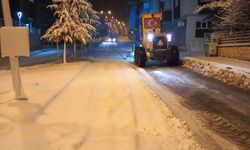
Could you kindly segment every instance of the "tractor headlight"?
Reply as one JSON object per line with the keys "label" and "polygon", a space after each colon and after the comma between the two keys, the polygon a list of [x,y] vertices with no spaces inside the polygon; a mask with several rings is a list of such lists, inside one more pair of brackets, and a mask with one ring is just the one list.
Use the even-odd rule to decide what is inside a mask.
{"label": "tractor headlight", "polygon": [[150,34],[147,34],[147,38],[151,43],[153,41],[154,35],[152,33],[148,33]]}
{"label": "tractor headlight", "polygon": [[167,34],[167,41],[170,42],[172,41],[172,34]]}
{"label": "tractor headlight", "polygon": [[112,42],[116,42],[117,41],[115,37],[114,39],[113,37]]}

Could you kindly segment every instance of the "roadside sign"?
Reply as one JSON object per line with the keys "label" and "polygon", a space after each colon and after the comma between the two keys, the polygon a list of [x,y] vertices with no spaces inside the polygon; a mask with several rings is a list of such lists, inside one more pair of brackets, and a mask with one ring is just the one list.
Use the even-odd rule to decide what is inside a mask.
{"label": "roadside sign", "polygon": [[161,47],[165,45],[164,44],[162,40],[159,40],[157,44],[157,46]]}
{"label": "roadside sign", "polygon": [[30,55],[29,36],[28,28],[24,27],[2,27],[0,30],[0,37],[1,53],[2,57],[6,57],[6,56],[10,57],[21,56],[28,56]]}

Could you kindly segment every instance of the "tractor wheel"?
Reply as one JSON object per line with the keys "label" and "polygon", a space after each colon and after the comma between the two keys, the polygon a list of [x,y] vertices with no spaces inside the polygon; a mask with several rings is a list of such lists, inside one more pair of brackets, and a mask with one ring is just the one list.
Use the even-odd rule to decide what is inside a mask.
{"label": "tractor wheel", "polygon": [[139,48],[140,47],[136,46],[134,52],[134,62],[137,66],[138,64],[138,60]]}
{"label": "tractor wheel", "polygon": [[141,67],[145,67],[146,65],[146,53],[144,48],[140,48],[138,55],[138,66]]}
{"label": "tractor wheel", "polygon": [[170,55],[168,61],[167,65],[168,63],[168,65],[173,66],[179,65],[180,61],[179,55],[179,51],[177,47],[176,46],[172,46],[170,49]]}

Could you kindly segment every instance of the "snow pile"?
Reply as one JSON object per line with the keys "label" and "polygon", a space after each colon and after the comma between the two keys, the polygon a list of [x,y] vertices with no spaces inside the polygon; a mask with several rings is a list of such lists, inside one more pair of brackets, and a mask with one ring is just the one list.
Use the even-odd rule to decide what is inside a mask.
{"label": "snow pile", "polygon": [[223,66],[223,67],[215,63],[207,61],[203,61],[200,59],[191,58],[187,58],[187,59],[183,61],[183,66],[191,69],[205,76],[217,79],[229,85],[233,85],[240,88],[246,89],[250,89],[250,75],[246,73],[239,71],[231,69],[233,68],[229,65],[227,66]]}
{"label": "snow pile", "polygon": [[11,84],[8,82],[11,78],[10,74],[5,74],[0,77],[0,98],[1,102],[0,109],[0,149],[7,150],[81,150],[85,149],[90,150],[139,150],[188,150],[192,149],[197,150],[202,149],[194,139],[186,124],[176,118],[170,110],[161,100],[142,80],[140,75],[127,63],[111,61],[96,61],[94,62],[84,62],[64,64],[55,64],[47,66],[22,70],[22,74],[24,89],[29,98],[29,101],[13,101],[7,102],[13,95]]}

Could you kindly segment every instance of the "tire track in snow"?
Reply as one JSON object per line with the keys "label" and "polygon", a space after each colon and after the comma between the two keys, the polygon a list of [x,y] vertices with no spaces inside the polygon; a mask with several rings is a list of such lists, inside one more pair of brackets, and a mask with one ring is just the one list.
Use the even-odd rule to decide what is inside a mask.
{"label": "tire track in snow", "polygon": [[[108,85],[111,95],[112,99],[108,100],[107,101],[108,105],[110,103],[116,103],[112,105],[109,108],[112,112],[109,114],[112,115],[108,117],[112,118],[116,116],[111,116],[113,115],[118,115],[116,114],[122,115],[120,109],[124,109],[123,105],[125,105],[130,104],[129,109],[130,110],[128,113],[130,114],[131,111],[131,117],[133,121],[133,128],[136,128],[137,124],[138,120],[137,122],[136,110],[135,105],[131,102],[133,102],[133,97],[130,90],[131,90],[128,78],[127,79],[127,74],[126,70],[128,69],[126,65],[125,67],[123,63],[115,61],[115,63],[108,64],[110,63],[105,61],[104,63],[106,67],[104,70],[109,73],[108,74],[107,79],[108,77]],[[134,148],[130,150],[139,150],[139,145],[138,138],[139,138],[136,132],[132,130],[129,132],[135,133],[133,140],[131,138],[130,141],[132,143],[127,144],[127,147],[132,147]],[[122,76],[125,77],[124,81],[121,80],[120,75],[124,75]],[[112,136],[113,138],[118,135],[114,132]],[[126,129],[126,125],[125,128],[123,129]],[[127,108],[127,107],[128,106],[124,107]]]}
{"label": "tire track in snow", "polygon": [[[245,129],[243,125],[242,127],[240,122],[241,122],[240,118],[246,118],[239,113],[232,110],[225,105],[214,103],[214,105],[223,106],[223,110],[225,111],[225,115],[230,112],[230,114],[234,115],[234,117],[238,116],[239,118],[237,122],[237,120],[232,120],[229,118],[225,118],[228,116],[219,115],[221,114],[216,114],[216,110],[213,114],[212,112],[207,110],[206,105],[202,105],[202,103],[196,102],[185,102],[188,104],[182,104],[197,111],[197,115],[203,120],[204,124],[208,129],[212,129],[213,130],[234,143],[235,143],[243,150],[249,150],[250,146],[250,133],[246,130]],[[234,123],[238,122],[238,124]]]}
{"label": "tire track in snow", "polygon": [[[152,69],[148,69],[149,74],[161,84],[173,90],[173,92],[183,97],[183,100],[179,102],[185,107],[190,110],[195,110],[194,112],[201,121],[203,126],[224,138],[230,142],[238,146],[239,148],[248,150],[250,146],[249,144],[250,140],[250,136],[249,127],[250,123],[248,117],[249,119],[249,115],[248,103],[246,98],[241,98],[245,96],[243,95],[238,97],[231,94],[232,90],[227,91],[228,87],[225,87],[208,79],[201,78],[201,77],[193,73],[186,70],[175,69],[169,68],[158,68],[156,67]],[[179,83],[178,80],[180,78],[184,79],[184,84]]]}
{"label": "tire track in snow", "polygon": [[[198,140],[202,146],[204,146],[207,148],[217,150],[224,149],[228,149],[230,146],[230,149],[238,149],[236,146],[222,138],[218,136],[212,132],[208,130],[203,127],[201,121],[198,120],[194,113],[190,112],[187,108],[181,105],[182,104],[174,99],[177,99],[182,100],[182,98],[181,97],[176,95],[171,89],[164,87],[159,83],[143,69],[138,69],[135,65],[131,64],[130,65],[143,79],[148,86],[159,95],[162,100],[167,104],[174,113],[176,115],[183,120],[185,120],[191,128],[192,132],[194,132],[196,136],[195,136],[197,141]],[[166,97],[170,97],[167,100]],[[191,117],[186,117],[188,115]]]}
{"label": "tire track in snow", "polygon": [[[129,94],[131,98],[130,100],[132,109],[134,124],[135,122],[135,128],[138,124],[138,117],[136,113],[136,106],[133,100],[136,99],[133,97],[135,97],[131,91],[129,89],[133,88],[132,87],[131,83],[129,82],[130,80],[128,76],[128,73],[126,72],[129,67],[130,70],[130,66],[125,66],[124,69],[122,69],[124,73],[125,77],[127,81],[126,84],[127,84],[126,88],[129,92]],[[134,141],[135,150],[139,150],[140,148],[140,140],[139,136],[137,132],[135,132],[134,139],[135,143]],[[126,64],[124,63],[124,65],[128,65]]]}
{"label": "tire track in snow", "polygon": [[[78,150],[83,149],[86,144],[88,141],[91,135],[91,134],[94,130],[93,126],[96,118],[99,112],[98,109],[94,109],[92,108],[97,108],[96,104],[97,104],[95,100],[96,100],[95,96],[97,95],[93,94],[91,93],[93,92],[86,92],[90,95],[88,103],[84,107],[88,113],[88,115],[87,117],[83,117],[83,120],[87,120],[88,124],[87,129],[83,130],[79,127],[80,129],[77,130],[77,132],[73,132],[68,134],[61,138],[54,142],[59,142],[63,139],[62,138],[69,138],[69,139],[76,134],[82,134],[79,139],[75,141],[76,142],[71,144],[73,145],[71,145],[74,150]],[[90,66],[93,64],[89,64],[89,69],[93,69],[99,74],[103,74],[104,72],[102,68],[104,67],[104,64],[95,64],[97,65],[101,65],[101,67],[96,67],[100,69],[98,70]],[[93,71],[88,70],[88,71],[81,74],[81,77],[86,77],[84,76],[91,77]],[[96,86],[95,92],[96,91],[100,91],[102,90],[102,86]],[[102,79],[103,82],[101,82],[102,84],[105,80],[103,77]],[[82,127],[83,129],[87,127]],[[103,106],[98,106],[101,107]]]}
{"label": "tire track in snow", "polygon": [[59,96],[75,81],[85,69],[89,63],[88,61],[87,63],[83,65],[79,72],[75,74],[75,76],[64,85],[60,90],[45,103],[36,113],[33,118],[36,120],[40,115],[44,114],[45,111],[57,98]]}

